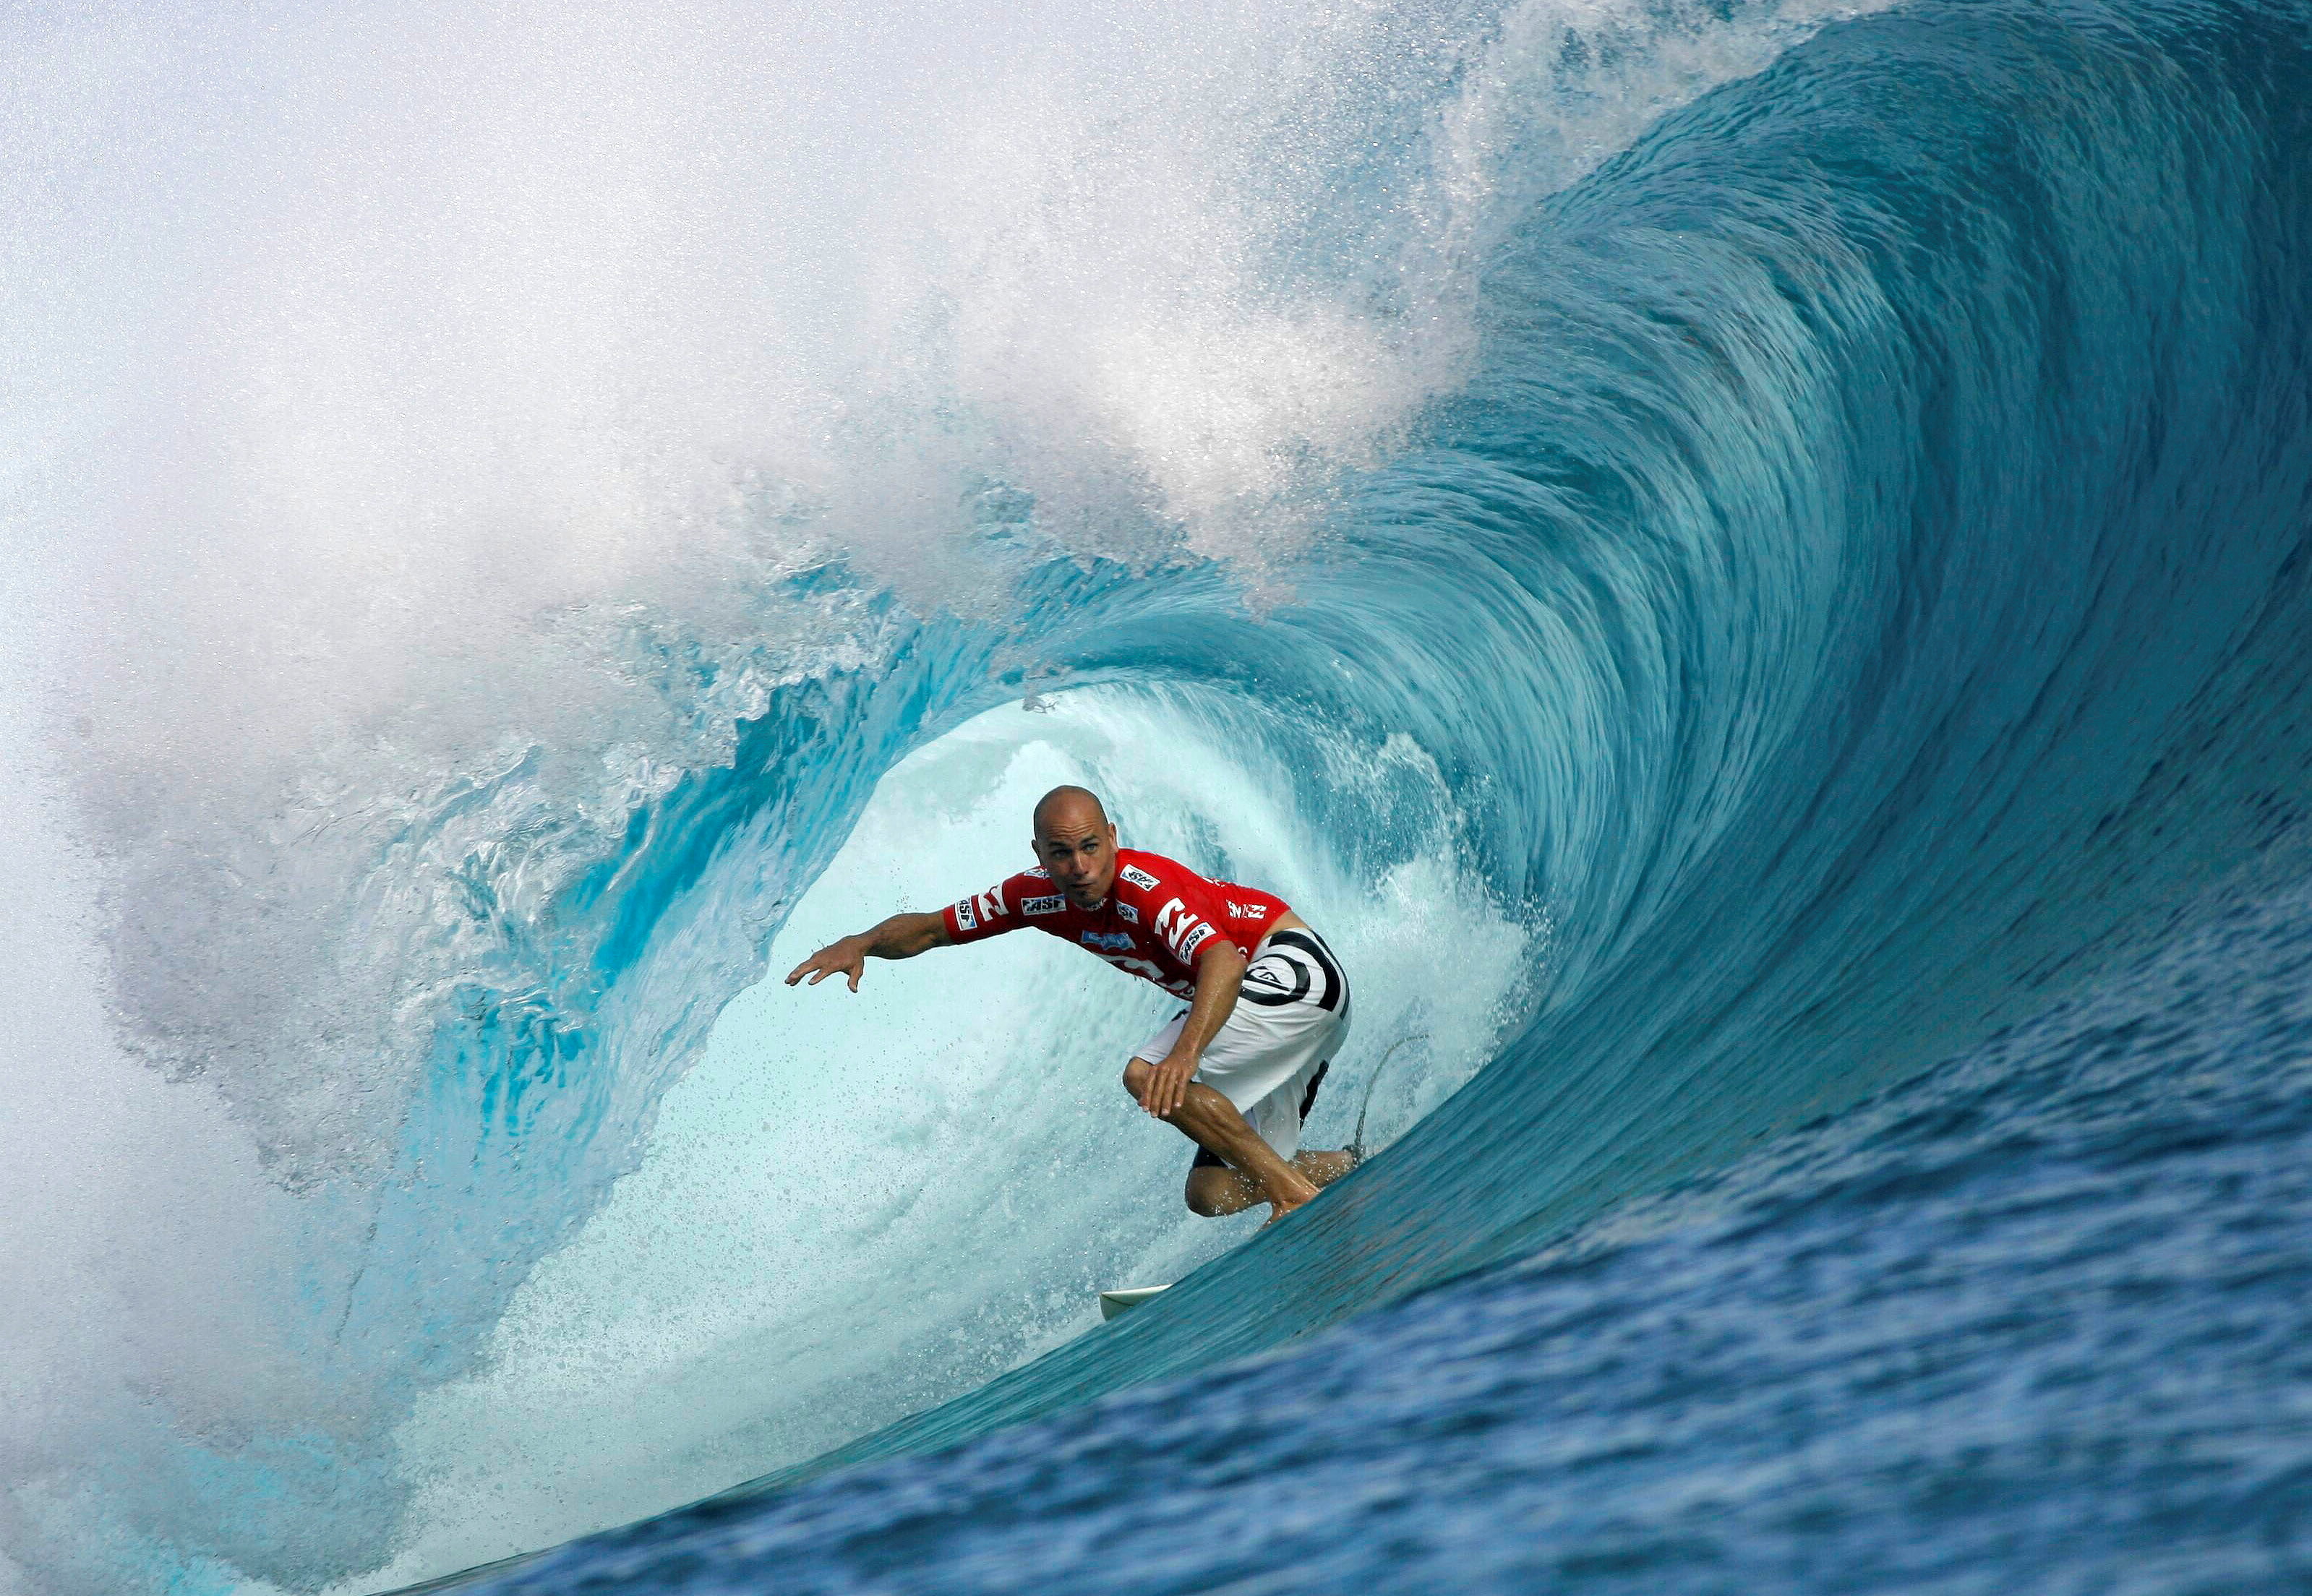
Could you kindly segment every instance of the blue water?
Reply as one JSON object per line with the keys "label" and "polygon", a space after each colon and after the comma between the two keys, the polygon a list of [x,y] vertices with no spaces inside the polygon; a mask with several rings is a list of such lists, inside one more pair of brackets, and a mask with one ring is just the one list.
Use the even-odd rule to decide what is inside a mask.
{"label": "blue water", "polygon": [[[1921,0],[1830,13],[1805,0],[1447,0],[1418,6],[899,8],[297,6],[80,8],[7,20],[3,301],[22,335],[0,419],[6,919],[18,999],[0,1144],[0,1594],[355,1595],[440,1576],[504,1589],[2285,1590],[2312,1585],[2307,1073],[2312,1045],[2312,19],[2305,0]],[[1337,1140],[1379,1062],[1374,1160],[1283,1225],[1195,1222],[1176,1206],[1185,1147],[1128,1111],[1114,1076],[1153,1013],[1098,964],[1017,938],[874,971],[860,997],[762,985],[820,939],[1009,874],[1033,795],[1059,780],[1098,785],[1134,842],[1283,892],[1349,963],[1360,1021],[1309,1130]],[[1102,1327],[1096,1286],[1171,1279],[1170,1294]]]}
{"label": "blue water", "polygon": [[2312,1208],[2312,897],[2300,890],[2222,914],[2120,988],[2069,1004],[1873,1101],[1536,1252],[1261,1358],[1099,1401],[933,1457],[881,1463],[769,1497],[738,1497],[577,1544],[477,1588],[504,1591],[1649,1591],[2217,1592],[2300,1590],[2312,1576],[2312,1362],[2305,1333]]}
{"label": "blue water", "polygon": [[[1013,628],[871,610],[897,638],[885,669],[784,689],[745,734],[735,766],[670,794],[602,882],[587,979],[615,981],[735,837],[761,850],[766,894],[815,876],[895,754],[1049,671],[1122,692],[1180,690],[1213,740],[1264,749],[1351,868],[1405,849],[1324,773],[1318,735],[1425,749],[1462,818],[1456,853],[1490,893],[1551,929],[1518,1030],[1473,1082],[1306,1213],[1213,1260],[1151,1307],[809,1464],[484,1579],[509,1590],[1578,1590],[2283,1591],[2312,1581],[2312,1365],[2302,1349],[2312,1248],[2312,911],[2302,850],[2312,759],[2312,12],[2293,4],[2018,4],[1981,0],[1842,21],[1659,121],[1635,145],[1506,228],[1484,267],[1476,370],[1387,462],[1351,481],[1275,606],[1246,607],[1220,568],[1052,563],[1022,584]],[[517,1099],[549,1078],[539,1044],[477,1033],[470,1045]],[[1437,1002],[1453,1001],[1452,946],[1434,949]]]}

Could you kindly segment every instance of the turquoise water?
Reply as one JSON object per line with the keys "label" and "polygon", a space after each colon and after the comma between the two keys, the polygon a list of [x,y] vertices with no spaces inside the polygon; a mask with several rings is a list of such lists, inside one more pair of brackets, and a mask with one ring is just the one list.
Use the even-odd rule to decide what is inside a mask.
{"label": "turquoise water", "polygon": [[[578,7],[433,35],[381,8],[342,26],[265,14],[43,51],[35,107],[145,74],[215,116],[178,137],[167,94],[81,107],[116,164],[84,215],[144,319],[38,318],[26,372],[74,337],[134,376],[134,403],[96,384],[80,449],[8,433],[29,528],[164,527],[85,580],[73,660],[57,737],[90,860],[91,1026],[121,1043],[113,1076],[57,1045],[7,1129],[27,1251],[1,1436],[0,1590],[366,1592],[520,1554],[473,1583],[499,1590],[2284,1590],[2308,1575],[2306,819],[2312,766],[2312,13],[2298,4],[1921,2],[1867,13],[1732,5],[1097,15],[740,20],[679,7],[635,39]],[[1100,785],[1134,842],[1283,892],[1344,954],[1361,1025],[1311,1134],[1336,1138],[1388,1043],[1415,1037],[1377,1097],[1380,1156],[1283,1226],[1200,1225],[1172,1208],[1185,1148],[1127,1112],[1114,1068],[1150,1016],[1090,962],[1003,943],[875,971],[859,999],[761,985],[819,938],[1016,868],[1027,802],[1060,779]],[[1174,1291],[1099,1329],[1093,1289],[1172,1277]],[[327,144],[310,173],[273,142],[284,126]]]}
{"label": "turquoise water", "polygon": [[[1291,571],[1295,603],[1252,622],[1232,615],[1201,574],[1078,580],[1024,613],[1073,671],[1105,680],[1224,683],[1216,723],[1287,751],[1309,725],[1406,735],[1431,754],[1468,818],[1464,849],[1504,901],[1548,909],[1556,931],[1529,1019],[1471,1084],[1318,1207],[1202,1269],[1159,1303],[965,1395],[696,1509],[569,1549],[493,1589],[736,1589],[772,1567],[789,1589],[1509,1589],[1543,1575],[1580,1589],[2277,1589],[2304,1577],[2305,1369],[2290,1348],[2304,1272],[2300,831],[2312,759],[2305,554],[2312,500],[2307,14],[2292,7],[1922,5],[1835,26],[1682,111],[1524,221],[1488,265],[1480,370],[1391,465],[1360,480],[1335,538]],[[1313,772],[1302,802],[1353,836]]]}
{"label": "turquoise water", "polygon": [[890,1461],[768,1496],[745,1493],[569,1547],[467,1589],[671,1591],[2293,1591],[2312,1575],[2303,1303],[2312,1265],[2301,1241],[2312,1213],[2308,902],[2301,889],[2217,913],[2120,987],[2071,1003],[1885,1095],[1502,1266],[1359,1318],[1274,1356],[1125,1392],[934,1455]]}

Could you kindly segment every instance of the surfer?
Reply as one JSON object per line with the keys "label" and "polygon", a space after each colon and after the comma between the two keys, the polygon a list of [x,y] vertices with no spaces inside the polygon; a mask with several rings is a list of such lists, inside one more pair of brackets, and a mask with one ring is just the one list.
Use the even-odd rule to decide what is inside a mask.
{"label": "surfer", "polygon": [[1032,845],[1039,865],[936,912],[898,914],[813,953],[786,977],[786,985],[842,973],[855,992],[868,956],[897,960],[1030,927],[1069,941],[1188,1003],[1126,1061],[1122,1084],[1142,1110],[1178,1129],[1199,1147],[1184,1189],[1187,1208],[1204,1217],[1230,1215],[1265,1200],[1274,1223],[1357,1164],[1354,1151],[1300,1151],[1300,1128],[1350,1027],[1350,991],[1338,963],[1322,939],[1278,897],[1254,888],[1206,878],[1162,855],[1121,848],[1099,798],[1083,787],[1062,786],[1047,794],[1034,809]]}

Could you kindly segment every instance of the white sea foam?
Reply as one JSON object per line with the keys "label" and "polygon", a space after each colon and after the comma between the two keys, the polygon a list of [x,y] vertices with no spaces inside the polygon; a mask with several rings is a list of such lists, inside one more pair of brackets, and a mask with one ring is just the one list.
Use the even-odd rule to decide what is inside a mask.
{"label": "white sea foam", "polygon": [[[383,1217],[422,1199],[431,1022],[476,967],[515,981],[543,906],[619,846],[635,805],[731,755],[733,726],[781,683],[874,664],[884,638],[859,609],[782,585],[834,556],[921,609],[1004,617],[1020,562],[1058,551],[1147,561],[1187,548],[1239,561],[1255,580],[1310,536],[1339,473],[1375,459],[1472,359],[1476,275],[1518,196],[1571,180],[1666,105],[1768,58],[1796,13],[1736,20],[1646,6],[1143,8],[613,7],[567,0],[477,11],[425,5],[19,8],[0,41],[0,297],[13,342],[0,430],[0,519],[7,541],[9,798],[21,946],[39,1013],[10,1035],[6,1225],[16,1297],[0,1420],[0,1581],[57,1592],[327,1579],[393,1552],[403,1492],[425,1490],[428,1546],[499,1544],[586,1516],[509,1506],[492,1529],[460,1525],[396,1449],[461,1478],[426,1389],[463,1376],[510,1280],[374,1273]],[[521,1196],[582,1217],[646,1126],[673,1010],[720,1003],[737,966],[690,904],[603,1031],[611,1146],[570,1189]],[[818,1427],[754,1413],[681,1430],[683,1489],[740,1461],[747,1423],[772,1452],[893,1410],[889,1384],[829,1400]],[[546,1403],[539,1339],[589,1315],[583,1254],[544,1275],[500,1339],[504,1402]],[[918,1391],[943,1390],[1061,1331],[1064,1315],[985,1318],[941,1318]],[[594,1514],[665,1497],[640,1449],[614,1450],[571,1491]],[[574,1467],[575,1439],[544,1441],[513,1495],[534,1504]],[[1424,1091],[1467,1068],[1475,1034],[1435,1043]],[[402,1221],[487,1230],[486,1181],[451,1211]],[[703,1332],[664,1378],[696,1379],[730,1344]],[[1425,903],[1441,890],[1412,853],[1384,889]],[[1034,507],[1006,538],[983,536],[992,499]],[[1614,64],[1583,78],[1564,42],[1610,40]],[[1380,965],[1418,952],[1399,930],[1364,952]],[[1146,1172],[1120,1164],[1099,1202],[1121,1203]]]}

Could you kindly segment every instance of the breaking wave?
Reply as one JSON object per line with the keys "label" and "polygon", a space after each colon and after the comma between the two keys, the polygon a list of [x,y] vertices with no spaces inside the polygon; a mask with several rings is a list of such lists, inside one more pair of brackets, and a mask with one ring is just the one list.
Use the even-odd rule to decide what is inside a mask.
{"label": "breaking wave", "polygon": [[[2218,884],[2285,868],[2312,784],[2306,538],[2312,527],[2312,74],[2301,8],[2274,4],[2028,7],[1988,1],[1857,16],[1732,6],[1311,8],[1126,25],[1099,12],[898,30],[839,8],[775,28],[698,9],[642,23],[573,5],[422,28],[397,12],[32,25],[13,83],[27,399],[5,441],[18,690],[27,991],[54,994],[20,1040],[4,1213],[29,1239],[1,1440],[0,1573],[38,1591],[347,1587],[418,1578],[665,1508],[764,1471],[915,1451],[1287,1340],[1540,1244],[2021,1022],[2151,946]],[[1122,1110],[1114,1066],[1146,1017],[1093,964],[1003,944],[875,970],[857,999],[753,984],[822,933],[981,885],[1017,863],[1027,802],[1056,779],[1099,784],[1134,842],[1278,888],[1344,952],[1360,982],[1360,1038],[1321,1113],[1341,1117],[1388,1042],[1419,1038],[1376,1108],[1388,1152],[1295,1223],[1254,1238],[1169,1212],[1181,1147]],[[1090,1287],[1195,1269],[1162,1303],[1089,1337]]]}

